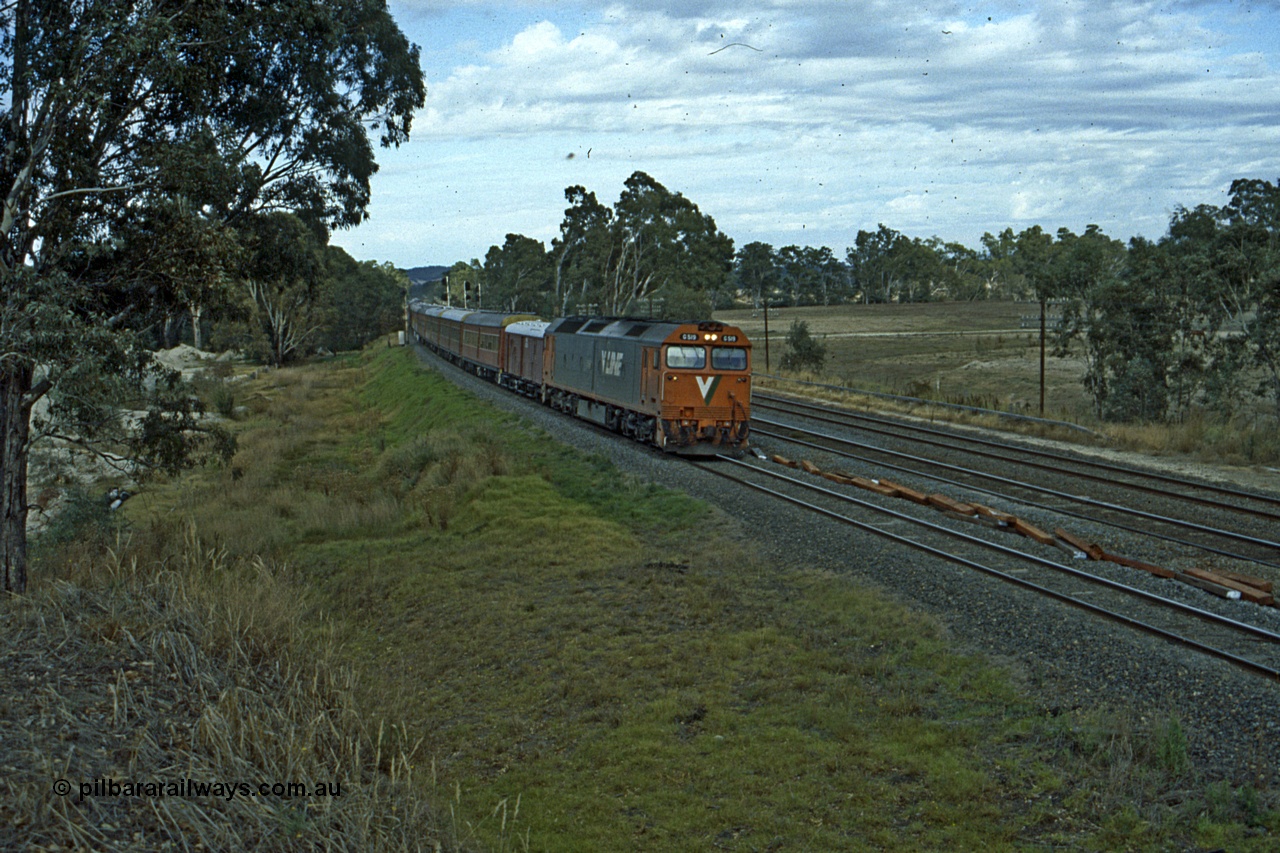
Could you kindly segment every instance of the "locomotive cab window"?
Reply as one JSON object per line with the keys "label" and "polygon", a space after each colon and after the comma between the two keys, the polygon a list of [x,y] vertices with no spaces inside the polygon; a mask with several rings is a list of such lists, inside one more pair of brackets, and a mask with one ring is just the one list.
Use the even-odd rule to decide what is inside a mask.
{"label": "locomotive cab window", "polygon": [[704,347],[684,346],[669,346],[666,350],[666,362],[668,368],[679,369],[703,369],[707,363]]}
{"label": "locomotive cab window", "polygon": [[711,359],[713,368],[719,370],[745,370],[747,366],[747,349],[740,347],[713,347]]}

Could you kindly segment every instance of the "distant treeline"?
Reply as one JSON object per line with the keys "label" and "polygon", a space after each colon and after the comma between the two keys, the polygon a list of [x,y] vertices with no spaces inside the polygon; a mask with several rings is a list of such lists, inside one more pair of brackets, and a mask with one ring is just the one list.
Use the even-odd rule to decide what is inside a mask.
{"label": "distant treeline", "polygon": [[1267,181],[1243,178],[1232,183],[1226,206],[1178,207],[1162,239],[1133,238],[1127,245],[1090,224],[1080,235],[1062,227],[1053,235],[1038,227],[984,234],[980,250],[932,238],[911,238],[882,224],[874,231],[859,230],[842,259],[830,248],[752,242],[738,248],[697,205],[640,171],[628,178],[617,204],[606,206],[581,185],[565,189],[568,207],[552,245],[514,233],[480,259],[453,264],[446,277],[445,297],[457,305],[552,315],[588,313],[697,317],[731,305],[786,306],[997,299],[1052,300],[1062,318],[1053,331],[1057,354],[1083,350],[1087,366],[1084,381],[1100,417],[1123,420],[1178,420],[1198,405],[1229,414],[1260,400],[1280,416],[1280,188]]}

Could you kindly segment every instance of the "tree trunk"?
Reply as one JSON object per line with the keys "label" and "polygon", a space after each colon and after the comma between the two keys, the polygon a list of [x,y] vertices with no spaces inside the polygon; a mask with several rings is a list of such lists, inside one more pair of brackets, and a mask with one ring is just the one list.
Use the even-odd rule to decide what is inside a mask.
{"label": "tree trunk", "polygon": [[177,333],[178,327],[178,319],[174,314],[170,313],[165,316],[161,331],[161,348],[166,350],[171,349],[177,345],[178,341]]}
{"label": "tree trunk", "polygon": [[197,303],[193,303],[190,307],[190,319],[193,337],[193,345],[196,350],[202,350],[202,337],[200,324],[202,313],[202,306]]}
{"label": "tree trunk", "polygon": [[0,462],[0,583],[0,590],[21,594],[25,592],[27,580],[27,475],[31,404],[32,372],[29,365],[8,363],[0,372]]}

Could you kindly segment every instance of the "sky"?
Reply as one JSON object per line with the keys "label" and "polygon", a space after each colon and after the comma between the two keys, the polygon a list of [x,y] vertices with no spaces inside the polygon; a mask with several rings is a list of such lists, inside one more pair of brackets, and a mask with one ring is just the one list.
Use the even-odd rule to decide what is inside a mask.
{"label": "sky", "polygon": [[1161,238],[1176,208],[1225,203],[1231,180],[1243,177],[1280,181],[1280,2],[1067,0],[973,3],[927,0],[635,0],[613,3],[388,1],[389,10],[410,41],[420,46],[428,92],[407,144],[379,152],[367,222],[331,237],[354,257],[408,267],[479,259],[513,232],[551,243],[564,216],[566,187],[581,184],[607,206],[617,202],[627,176],[639,170],[692,201],[741,247],[749,242],[829,247],[842,259],[859,231],[886,225],[911,237],[936,237],[980,250],[982,234],[1040,225],[1051,233],[1095,224],[1114,239]]}

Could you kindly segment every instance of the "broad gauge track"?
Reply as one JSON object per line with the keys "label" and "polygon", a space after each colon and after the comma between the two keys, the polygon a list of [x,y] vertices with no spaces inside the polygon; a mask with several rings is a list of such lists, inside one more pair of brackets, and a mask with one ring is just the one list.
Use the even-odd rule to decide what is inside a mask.
{"label": "broad gauge track", "polygon": [[1001,441],[933,427],[756,392],[753,396],[753,408],[795,414],[809,420],[846,426],[863,432],[911,441],[915,444],[936,447],[1050,472],[1055,476],[1070,477],[1127,489],[1245,515],[1280,524],[1280,495],[1245,490],[1223,485],[1034,447],[1022,443]]}
{"label": "broad gauge track", "polygon": [[[1077,519],[1085,519],[1134,534],[1150,537],[1224,557],[1280,569],[1280,562],[1270,557],[1271,553],[1280,555],[1280,543],[1247,534],[1175,518],[1099,500],[952,464],[875,446],[794,426],[756,418],[754,433],[798,446],[821,450],[830,454],[976,492],[1013,500],[1020,504]],[[1162,531],[1160,527],[1193,531],[1217,540],[1228,540],[1254,546],[1248,554],[1200,541],[1194,541]],[[1126,518],[1156,523],[1157,527],[1137,527],[1122,520]],[[982,486],[978,482],[998,483],[1010,491],[999,492]],[[1039,502],[1028,495],[1040,495],[1058,499],[1054,505]],[[915,463],[923,467],[914,468],[884,459]],[[1071,509],[1073,505],[1093,509],[1089,513]],[[939,471],[957,474],[961,479],[942,476]],[[761,423],[777,428],[781,432],[760,428]],[[854,453],[842,448],[856,448],[864,453]]]}
{"label": "broad gauge track", "polygon": [[[1144,633],[1190,648],[1272,681],[1280,681],[1280,633],[983,538],[814,483],[750,462],[721,456],[714,464],[694,463],[700,468],[751,490],[953,564],[958,565]],[[887,529],[906,525],[914,529],[912,537]]]}
{"label": "broad gauge track", "polygon": [[[1147,484],[1136,481],[1146,471],[1121,465],[1129,479],[1115,483],[1097,471],[1116,467],[1046,452],[1019,444],[1006,445],[986,439],[874,419],[894,426],[865,428],[862,416],[801,403],[794,405],[756,404],[757,410],[767,408],[792,414],[786,422],[755,416],[753,434],[825,451],[875,466],[907,471],[917,476],[992,495],[995,485],[1007,499],[1070,517],[1085,519],[1219,556],[1280,569],[1280,543],[1273,538],[1280,515],[1268,507],[1272,496],[1152,473]],[[1124,504],[1083,493],[1086,488],[1098,491],[1098,483],[1105,483],[1107,493],[1129,488],[1131,496]],[[1231,501],[1218,500],[1190,490],[1211,489],[1232,494]],[[813,422],[842,426],[846,429],[822,433],[812,428]],[[980,468],[960,463],[975,456],[983,460]],[[1070,458],[1073,464],[1043,462],[1043,458]],[[1183,484],[1184,490],[1173,489],[1172,483]],[[1005,448],[997,454],[991,447]]]}

